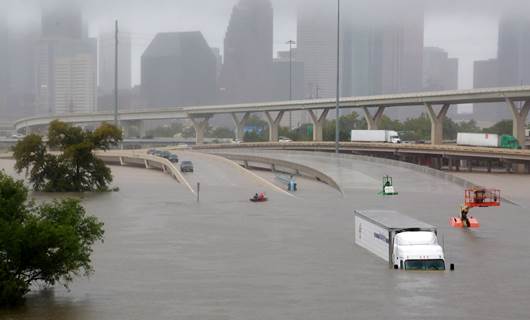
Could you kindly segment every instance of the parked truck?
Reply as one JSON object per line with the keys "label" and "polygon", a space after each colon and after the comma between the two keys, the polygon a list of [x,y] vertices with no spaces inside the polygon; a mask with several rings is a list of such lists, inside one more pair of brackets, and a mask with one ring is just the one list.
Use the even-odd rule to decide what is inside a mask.
{"label": "parked truck", "polygon": [[355,240],[356,244],[368,250],[379,257],[388,262],[390,267],[395,269],[414,270],[445,270],[445,261],[443,249],[438,243],[437,232],[436,227],[430,225],[407,216],[395,211],[377,210],[367,210],[363,211],[355,211]]}
{"label": "parked truck", "polygon": [[394,143],[402,143],[398,133],[396,131],[388,130],[351,130],[351,142],[373,142]]}
{"label": "parked truck", "polygon": [[457,138],[457,145],[468,146],[491,147],[495,148],[516,149],[521,149],[521,146],[516,138],[510,135],[501,135],[485,133],[458,133]]}

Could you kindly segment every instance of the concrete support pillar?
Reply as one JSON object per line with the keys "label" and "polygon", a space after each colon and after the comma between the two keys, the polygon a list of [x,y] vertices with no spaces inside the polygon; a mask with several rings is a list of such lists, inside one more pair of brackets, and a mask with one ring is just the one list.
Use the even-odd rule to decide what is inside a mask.
{"label": "concrete support pillar", "polygon": [[279,126],[285,112],[286,111],[280,111],[275,117],[271,114],[272,113],[267,111],[265,113],[269,126],[269,141],[272,142],[277,142],[279,139]]}
{"label": "concrete support pillar", "polygon": [[236,113],[232,113],[231,115],[234,122],[236,128],[235,131],[235,136],[238,140],[242,141],[244,137],[244,128],[250,116],[250,112],[245,112],[242,118],[240,120],[238,117]]}
{"label": "concrete support pillar", "polygon": [[208,124],[210,117],[197,118],[191,117],[190,118],[194,127],[196,135],[196,144],[199,145],[204,144],[204,140],[205,132],[208,126]]}
{"label": "concrete support pillar", "polygon": [[146,135],[145,125],[145,121],[141,120],[137,122],[137,124],[138,134],[140,138],[144,138]]}
{"label": "concrete support pillar", "polygon": [[426,103],[425,105],[429,116],[431,121],[431,144],[435,145],[439,145],[443,144],[443,123],[449,109],[450,104],[444,104],[438,113],[436,111],[431,103]]}
{"label": "concrete support pillar", "polygon": [[312,120],[313,126],[313,141],[323,141],[323,126],[330,109],[324,109],[320,115],[318,117],[314,110],[308,110],[309,113]]}
{"label": "concrete support pillar", "polygon": [[380,125],[381,120],[385,110],[385,106],[380,106],[382,107],[379,107],[374,115],[372,115],[370,111],[367,107],[363,107],[365,119],[366,119],[368,127],[368,130],[378,130]]}
{"label": "concrete support pillar", "polygon": [[520,108],[516,106],[515,102],[508,98],[506,100],[508,106],[512,113],[513,117],[513,136],[518,140],[520,145],[524,146],[526,142],[525,130],[527,126],[527,120],[530,109],[530,101],[526,101],[522,107]]}
{"label": "concrete support pillar", "polygon": [[124,139],[129,138],[130,130],[130,122],[126,121],[121,121],[121,126],[123,137]]}

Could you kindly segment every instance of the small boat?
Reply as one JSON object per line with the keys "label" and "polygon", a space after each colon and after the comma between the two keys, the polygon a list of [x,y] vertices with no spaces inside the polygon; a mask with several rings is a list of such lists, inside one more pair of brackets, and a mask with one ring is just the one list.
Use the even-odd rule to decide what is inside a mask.
{"label": "small boat", "polygon": [[[450,220],[450,225],[454,228],[465,228],[461,218],[457,217],[451,217]],[[473,217],[469,217],[468,219],[471,225],[467,228],[480,228],[480,224],[478,220],[477,219]]]}
{"label": "small boat", "polygon": [[257,198],[259,199],[254,198],[250,198],[250,201],[253,202],[257,203],[258,202],[267,202],[268,200],[269,199],[265,197],[263,198]]}

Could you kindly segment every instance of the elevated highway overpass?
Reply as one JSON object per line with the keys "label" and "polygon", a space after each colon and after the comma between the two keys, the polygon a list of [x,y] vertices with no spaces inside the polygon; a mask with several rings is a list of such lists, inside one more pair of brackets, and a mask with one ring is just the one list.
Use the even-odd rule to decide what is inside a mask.
{"label": "elevated highway overpass", "polygon": [[[367,121],[369,129],[377,129],[384,113],[387,108],[424,106],[431,120],[431,138],[432,144],[437,145],[443,143],[443,121],[451,105],[474,103],[497,103],[504,102],[512,112],[514,124],[514,136],[524,145],[525,133],[528,114],[530,110],[530,86],[513,87],[414,93],[342,98],[339,105],[343,109],[361,109]],[[315,99],[294,101],[253,103],[229,105],[179,107],[138,111],[120,111],[119,118],[122,123],[136,123],[142,132],[143,128],[142,121],[147,120],[188,119],[192,121],[196,132],[196,144],[202,144],[204,140],[204,133],[210,118],[218,114],[230,114],[236,126],[236,135],[238,139],[242,137],[244,127],[251,113],[264,113],[269,124],[269,135],[270,141],[278,141],[279,125],[285,112],[294,111],[307,111],[310,115],[313,125],[313,141],[323,141],[323,125],[329,111],[335,107],[335,99]],[[55,119],[70,123],[86,123],[108,121],[113,121],[114,115],[110,112],[84,114],[68,114],[21,119],[15,122],[16,131],[26,130],[31,131],[33,127],[46,126]],[[517,103],[522,102],[522,107]]]}
{"label": "elevated highway overpass", "polygon": [[[459,171],[461,168],[470,171],[476,166],[484,166],[490,173],[495,166],[504,168],[509,171],[514,171],[530,173],[530,150],[519,150],[473,147],[467,147],[452,145],[404,144],[370,143],[340,142],[340,153],[360,154],[393,159],[429,166],[439,170],[443,168]],[[335,142],[290,142],[288,143],[255,143],[208,145],[197,145],[192,148],[196,150],[243,150],[247,149],[274,150],[323,151],[335,152]]]}

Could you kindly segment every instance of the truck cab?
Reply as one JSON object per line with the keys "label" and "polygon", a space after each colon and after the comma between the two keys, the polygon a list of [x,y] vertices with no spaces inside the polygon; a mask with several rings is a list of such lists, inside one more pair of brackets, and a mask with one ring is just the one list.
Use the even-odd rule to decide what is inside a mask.
{"label": "truck cab", "polygon": [[401,140],[399,136],[398,132],[394,131],[387,131],[388,137],[387,143],[388,142],[395,144],[400,144],[401,142]]}
{"label": "truck cab", "polygon": [[413,270],[424,271],[445,270],[445,262],[443,250],[439,244],[435,232],[429,231],[405,231],[397,234],[394,238],[393,258],[394,268],[415,271]]}

